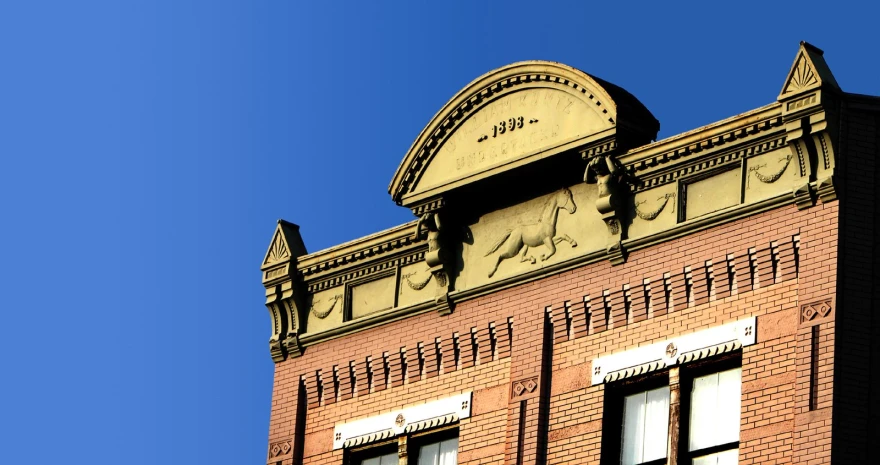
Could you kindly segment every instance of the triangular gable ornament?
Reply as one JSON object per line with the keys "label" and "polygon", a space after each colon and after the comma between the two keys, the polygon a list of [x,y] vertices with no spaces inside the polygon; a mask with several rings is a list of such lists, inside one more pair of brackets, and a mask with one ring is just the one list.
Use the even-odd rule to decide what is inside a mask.
{"label": "triangular gable ornament", "polygon": [[295,258],[306,254],[306,249],[299,232],[299,226],[295,224],[282,220],[278,220],[278,224],[274,233],[273,238],[263,260],[261,270],[278,263],[289,261],[291,257]]}
{"label": "triangular gable ornament", "polygon": [[798,53],[790,70],[778,98],[780,100],[791,97],[804,92],[825,86],[839,92],[840,88],[823,57],[824,51],[804,41],[801,41]]}

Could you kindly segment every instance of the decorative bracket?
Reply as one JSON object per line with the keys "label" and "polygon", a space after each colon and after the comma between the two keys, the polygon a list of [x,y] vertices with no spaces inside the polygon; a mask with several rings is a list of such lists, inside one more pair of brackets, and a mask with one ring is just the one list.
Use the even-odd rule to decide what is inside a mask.
{"label": "decorative bracket", "polygon": [[305,293],[296,266],[298,257],[306,254],[305,246],[300,235],[298,226],[280,219],[261,267],[263,283],[266,289],[266,305],[270,313],[272,325],[272,334],[269,341],[271,357],[277,363],[283,361],[289,356],[296,357],[302,354],[302,348],[297,335],[303,330],[301,322],[305,319],[300,313],[305,307],[301,300]]}
{"label": "decorative bracket", "polygon": [[440,315],[447,315],[452,313],[454,309],[454,303],[450,297],[451,284],[449,276],[448,251],[449,245],[445,243],[445,228],[441,220],[441,214],[439,210],[424,213],[416,224],[415,235],[417,240],[426,239],[428,243],[428,249],[425,254],[425,261],[436,284],[435,293],[435,305]]}
{"label": "decorative bracket", "polygon": [[825,61],[821,50],[805,42],[801,42],[799,50],[782,90],[777,100],[782,104],[782,113],[792,158],[797,160],[802,181],[793,191],[797,206],[802,209],[813,205],[816,195],[825,203],[837,199],[833,178],[836,161],[835,150],[839,132],[837,113],[839,107],[837,96],[841,91]]}
{"label": "decorative bracket", "polygon": [[626,189],[621,189],[620,185],[624,182],[625,170],[610,153],[594,155],[585,152],[581,154],[588,163],[584,176],[584,182],[591,184],[597,184],[598,193],[595,205],[610,234],[606,249],[607,255],[612,264],[616,265],[624,263],[626,259],[625,251],[622,245],[622,241],[625,236],[624,224],[621,220],[620,210],[621,198]]}

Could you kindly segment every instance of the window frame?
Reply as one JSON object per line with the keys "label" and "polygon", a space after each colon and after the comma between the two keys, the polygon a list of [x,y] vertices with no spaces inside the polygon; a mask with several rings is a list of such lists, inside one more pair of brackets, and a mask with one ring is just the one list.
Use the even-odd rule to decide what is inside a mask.
{"label": "window frame", "polygon": [[398,465],[400,462],[400,454],[401,444],[405,445],[405,450],[408,464],[417,464],[420,446],[453,438],[460,438],[459,423],[452,424],[417,432],[403,433],[395,437],[373,443],[345,449],[343,464],[348,465],[360,465],[363,460],[392,453],[398,456]]}
{"label": "window frame", "polygon": [[[727,443],[689,452],[691,397],[694,379],[698,377],[742,367],[742,349],[705,359],[677,365],[636,377],[628,378],[603,384],[604,388],[603,417],[602,430],[616,434],[602,434],[600,465],[620,465],[622,458],[623,426],[624,416],[624,400],[626,396],[670,385],[670,369],[679,368],[679,404],[678,417],[674,420],[678,423],[677,463],[668,462],[669,458],[668,449],[666,457],[638,465],[690,465],[694,458],[723,451],[739,448],[740,441]],[[671,428],[671,423],[667,430],[667,444]],[[673,420],[672,409],[670,408],[670,424]],[[741,432],[741,406],[739,427]],[[742,401],[742,390],[740,394]]]}
{"label": "window frame", "polygon": [[[619,434],[609,435],[603,434],[600,465],[620,465],[622,453],[624,410],[625,397],[669,385],[669,370],[663,370],[650,373],[640,377],[630,378],[611,383],[605,385],[603,412],[615,412],[611,415],[603,415],[603,431],[615,431]],[[665,464],[668,457],[649,462],[642,462],[648,465]]]}
{"label": "window frame", "polygon": [[374,443],[345,449],[344,459],[343,463],[346,465],[361,465],[362,461],[368,459],[392,453],[398,456],[398,462],[399,464],[398,442],[398,438],[393,438]]}
{"label": "window frame", "polygon": [[[680,378],[680,406],[678,451],[679,463],[686,464],[691,464],[695,458],[702,456],[733,449],[739,449],[740,440],[692,451],[689,450],[690,427],[691,397],[695,378],[742,367],[741,350],[726,356],[722,356],[715,359],[698,361],[681,367]],[[740,423],[739,427],[741,432],[742,404],[740,410]],[[742,402],[742,389],[739,396]]]}
{"label": "window frame", "polygon": [[421,446],[450,439],[458,438],[460,442],[459,427],[458,423],[425,431],[421,431],[416,433],[409,433],[407,440],[407,450],[408,464],[413,465],[418,464],[419,455]]}

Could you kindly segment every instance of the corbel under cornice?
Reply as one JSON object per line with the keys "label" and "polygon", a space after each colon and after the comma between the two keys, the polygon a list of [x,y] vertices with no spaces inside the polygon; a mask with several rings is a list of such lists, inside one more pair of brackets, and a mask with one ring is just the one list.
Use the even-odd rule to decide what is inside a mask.
{"label": "corbel under cornice", "polygon": [[266,306],[270,313],[272,325],[272,333],[269,340],[270,354],[275,362],[283,361],[288,355],[297,355],[303,352],[297,336],[301,327],[301,317],[300,313],[303,308],[302,300],[305,293],[299,274],[296,270],[298,258],[307,254],[297,225],[283,220],[279,220],[270,245],[264,257],[261,267],[263,282],[266,289]]}
{"label": "corbel under cornice", "polygon": [[782,117],[785,125],[787,138],[792,155],[798,162],[802,177],[806,179],[805,183],[795,188],[794,192],[799,208],[806,208],[812,205],[817,197],[826,203],[837,199],[834,183],[834,174],[838,149],[837,144],[839,129],[839,110],[842,92],[823,57],[823,51],[805,42],[801,42],[796,57],[777,100],[782,105]]}

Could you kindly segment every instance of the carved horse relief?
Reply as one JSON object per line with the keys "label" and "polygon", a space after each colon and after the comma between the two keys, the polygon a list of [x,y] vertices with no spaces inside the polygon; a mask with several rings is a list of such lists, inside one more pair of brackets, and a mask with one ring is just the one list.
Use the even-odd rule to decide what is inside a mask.
{"label": "carved horse relief", "polygon": [[490,278],[494,275],[502,261],[513,257],[522,252],[520,262],[536,263],[536,259],[528,254],[529,249],[543,245],[548,249],[548,253],[540,254],[540,260],[545,261],[555,254],[557,244],[563,241],[570,243],[571,247],[576,247],[577,243],[566,234],[556,236],[556,226],[559,209],[564,209],[570,214],[575,213],[577,207],[574,202],[571,191],[566,187],[554,194],[544,205],[541,216],[538,222],[520,225],[505,232],[503,236],[498,239],[486,253],[486,257],[501,249],[493,268],[488,274]]}

